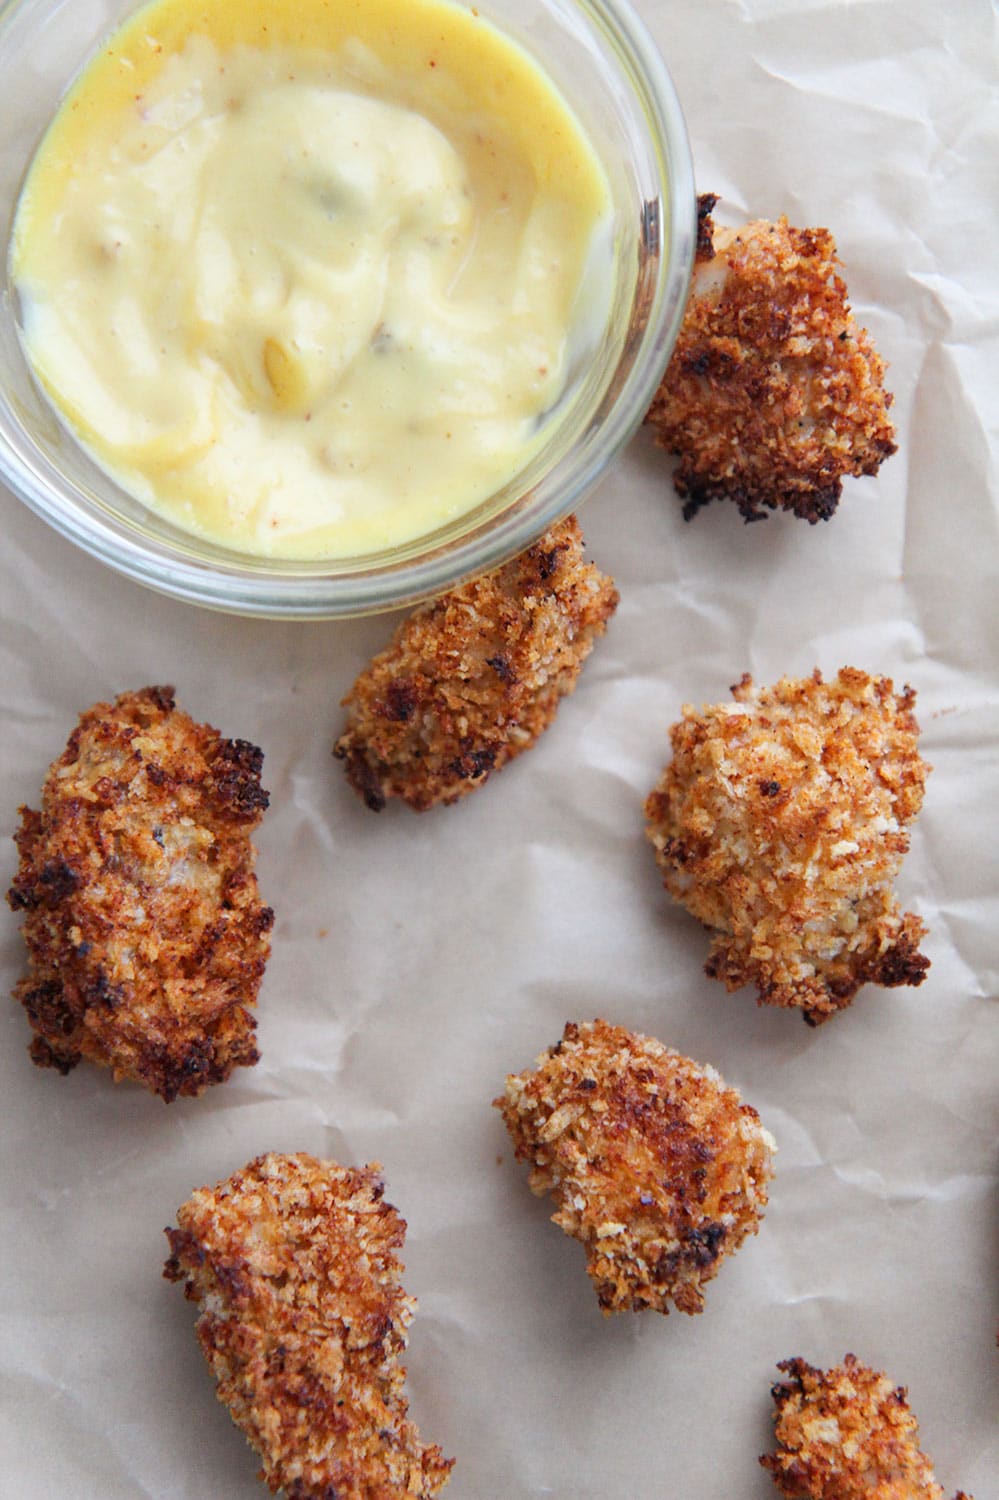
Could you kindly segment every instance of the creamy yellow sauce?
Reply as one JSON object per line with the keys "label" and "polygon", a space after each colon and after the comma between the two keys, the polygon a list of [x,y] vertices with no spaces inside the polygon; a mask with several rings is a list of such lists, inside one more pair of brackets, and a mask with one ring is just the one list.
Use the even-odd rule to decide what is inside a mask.
{"label": "creamy yellow sauce", "polygon": [[602,279],[592,266],[608,256],[609,191],[599,163],[564,100],[527,54],[474,13],[442,0],[157,0],[134,15],[82,72],[51,126],[27,177],[15,222],[11,263],[28,357],[50,397],[98,462],[129,492],[189,531],[244,552],[287,558],[345,557],[390,548],[444,526],[488,498],[524,462],[565,385],[571,337]]}

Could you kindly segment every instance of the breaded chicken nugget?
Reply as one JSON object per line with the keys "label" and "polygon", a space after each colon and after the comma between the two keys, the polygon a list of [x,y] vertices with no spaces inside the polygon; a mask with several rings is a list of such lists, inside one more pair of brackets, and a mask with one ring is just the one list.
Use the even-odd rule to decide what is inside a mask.
{"label": "breaded chicken nugget", "polygon": [[260,1475],[273,1493],[283,1489],[289,1500],[428,1500],[445,1486],[453,1465],[436,1446],[424,1446],[407,1412],[401,1356],[416,1303],[399,1284],[406,1222],[384,1199],[378,1164],[354,1170],[305,1155],[270,1154],[260,1157],[213,1188],[198,1189],[178,1212],[178,1228],[166,1230],[172,1252],[163,1273],[169,1280],[185,1282],[185,1295],[202,1305],[195,1332],[218,1384],[218,1396],[264,1463]]}
{"label": "breaded chicken nugget", "polygon": [[575,517],[569,517],[516,559],[489,576],[479,578],[421,608],[400,625],[387,649],[374,658],[343,701],[349,709],[348,724],[333,753],[346,762],[347,778],[371,810],[382,810],[388,798],[399,797],[416,811],[452,803],[483,784],[490,774],[530,747],[553,720],[560,698],[572,692],[583,664],[619,602],[612,580],[582,560],[582,536]]}
{"label": "breaded chicken nugget", "polygon": [[[843,1364],[824,1372],[796,1357],[777,1366],[791,1378],[772,1387],[779,1452],[759,1459],[787,1500],[944,1500],[944,1491],[935,1478],[930,1460],[918,1448],[918,1424],[907,1404],[905,1387],[895,1387],[888,1377],[861,1365],[851,1353],[846,1355]],[[960,1491],[954,1500],[972,1500]]]}
{"label": "breaded chicken nugget", "polygon": [[668,1315],[670,1299],[684,1313],[703,1310],[703,1286],[715,1276],[722,1261],[760,1227],[775,1144],[757,1116],[710,1066],[699,1065],[652,1039],[596,1019],[593,1023],[567,1023],[561,1041],[537,1058],[538,1069],[508,1076],[505,1095],[495,1100],[510,1133],[517,1158],[531,1164],[529,1184],[535,1195],[550,1192],[558,1208],[552,1221],[585,1246],[587,1266],[603,1313],[651,1309]]}
{"label": "breaded chicken nugget", "polygon": [[175,708],[172,687],[152,687],[88,709],[45,780],[40,812],[21,807],[20,868],[7,897],[12,909],[25,912],[23,931],[29,953],[29,974],[15,989],[35,1033],[29,1053],[36,1064],[66,1073],[84,1057],[112,1069],[116,1079],[140,1081],[167,1101],[225,1080],[235,1067],[257,1062],[252,1013],[267,957],[273,913],[259,901],[250,833],[269,800],[260,785],[261,751],[243,740],[229,740]]}
{"label": "breaded chicken nugget", "polygon": [[674,758],[646,803],[647,827],[668,891],[714,934],[706,972],[732,990],[754,982],[760,1003],[801,1008],[808,1023],[816,1025],[847,1006],[862,984],[919,985],[930,963],[917,949],[926,927],[916,915],[901,912],[892,887],[909,843],[907,826],[920,810],[928,767],[918,753],[913,689],[895,695],[891,680],[846,667],[828,685],[817,670],[810,679],[781,679],[774,688],[756,688],[747,675],[731,690],[736,703],[683,710],[683,719],[670,730]]}
{"label": "breaded chicken nugget", "polygon": [[746,521],[762,519],[768,510],[785,509],[812,523],[830,518],[837,505],[844,475],[872,475],[896,447],[888,410],[893,398],[883,389],[884,363],[851,313],[833,238],[826,229],[795,229],[784,220],[752,222],[737,230],[715,230],[710,216],[717,199],[709,194],[700,199],[698,253],[692,290],[673,357],[647,416],[658,445],[681,456],[674,483],[685,502],[685,519],[713,499],[733,499]]}

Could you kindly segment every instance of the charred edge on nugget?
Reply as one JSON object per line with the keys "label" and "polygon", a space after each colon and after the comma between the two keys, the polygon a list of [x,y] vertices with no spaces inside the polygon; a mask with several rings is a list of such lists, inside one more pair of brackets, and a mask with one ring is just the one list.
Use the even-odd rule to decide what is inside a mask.
{"label": "charred edge on nugget", "polygon": [[143,695],[154,708],[165,714],[173,711],[176,707],[175,688],[172,684],[165,686],[153,686],[143,690]]}
{"label": "charred edge on nugget", "polygon": [[712,213],[719,200],[718,195],[707,193],[697,196],[697,232],[695,258],[698,263],[709,261],[714,257],[713,239],[714,231]]}
{"label": "charred edge on nugget", "polygon": [[221,1046],[209,1037],[190,1040],[178,1055],[175,1050],[164,1047],[154,1048],[141,1065],[139,1080],[168,1103],[182,1096],[198,1095],[207,1087],[224,1082],[237,1066],[254,1066],[261,1056],[252,1036],[257,1020],[248,1013],[243,1020],[247,1030],[236,1039],[228,1040]]}
{"label": "charred edge on nugget", "polygon": [[[49,979],[25,986],[19,997],[33,1028],[49,1039],[53,1046],[58,1046],[60,1035],[67,1038],[73,1035],[77,1025],[77,1018],[66,1000],[62,984],[56,979]],[[73,1066],[80,1059],[77,1053],[74,1062],[68,1066]]]}
{"label": "charred edge on nugget", "polygon": [[[832,519],[842,494],[842,482],[838,477],[824,488],[819,482],[817,473],[809,489],[787,488],[773,491],[729,481],[717,482],[704,479],[695,468],[694,461],[682,457],[674,477],[674,487],[684,502],[681,509],[683,519],[688,522],[701,510],[714,501],[728,501],[736,505],[744,522],[748,524],[767,519],[768,514],[782,509],[811,524]],[[692,364],[692,368],[708,364],[708,356],[699,356]]]}
{"label": "charred edge on nugget", "polygon": [[485,746],[475,748],[473,743],[469,742],[462,745],[462,753],[451,762],[449,769],[459,779],[484,779],[495,766],[501,747]]}
{"label": "charred edge on nugget", "polygon": [[885,987],[919,986],[923,981],[930,966],[930,960],[918,951],[919,932],[914,939],[910,931],[904,931],[898,941],[884,953],[872,968],[871,981]]}
{"label": "charred edge on nugget", "polygon": [[82,1060],[82,1053],[59,1049],[45,1037],[35,1036],[28,1049],[30,1060],[40,1069],[53,1069],[65,1078]]}
{"label": "charred edge on nugget", "polygon": [[44,865],[36,876],[33,871],[18,873],[7,893],[7,903],[13,911],[31,910],[43,905],[56,906],[75,891],[79,883],[76,874],[64,860],[57,860]]}
{"label": "charred edge on nugget", "polygon": [[382,788],[382,781],[377,767],[371,764],[364,749],[349,749],[339,742],[334,751],[335,757],[344,761],[348,782],[360,795],[366,807],[371,811],[380,812],[386,807],[388,798]]}
{"label": "charred edge on nugget", "polygon": [[260,780],[263,763],[263,752],[256,746],[242,739],[220,740],[217,753],[211,764],[211,777],[220,801],[237,816],[252,821],[269,806],[269,794],[261,785]]}

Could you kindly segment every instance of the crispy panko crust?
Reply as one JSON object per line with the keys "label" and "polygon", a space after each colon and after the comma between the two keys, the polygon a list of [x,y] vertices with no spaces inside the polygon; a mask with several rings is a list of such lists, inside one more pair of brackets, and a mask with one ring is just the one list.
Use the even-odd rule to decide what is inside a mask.
{"label": "crispy panko crust", "polygon": [[668,892],[715,934],[705,971],[732,990],[755,983],[760,1003],[801,1008],[808,1023],[817,1025],[848,1005],[862,984],[919,985],[930,963],[917,949],[926,927],[914,913],[902,913],[891,888],[909,844],[907,826],[920,810],[928,767],[918,753],[913,689],[895,695],[891,680],[846,667],[828,685],[817,670],[810,679],[782,679],[772,688],[756,688],[748,674],[731,690],[736,703],[694,709],[688,705],[670,732],[674,758],[646,803],[647,828]]}
{"label": "crispy panko crust", "polygon": [[371,810],[382,810],[388,798],[400,798],[416,811],[451,804],[483,784],[490,775],[532,745],[553,720],[560,698],[572,692],[583,664],[618,603],[613,581],[582,560],[583,541],[576,517],[569,517],[532,547],[493,574],[475,580],[421,608],[400,625],[387,649],[374,658],[343,701],[349,709],[348,724],[333,753],[345,761],[348,779]]}
{"label": "crispy panko crust", "polygon": [[835,510],[845,475],[872,475],[896,447],[888,410],[893,398],[883,389],[884,363],[851,313],[833,238],[826,229],[795,229],[785,221],[755,221],[738,230],[715,230],[710,216],[717,197],[705,194],[699,201],[698,251],[691,294],[674,354],[646,418],[659,445],[681,457],[674,481],[687,520],[712,499],[733,499],[747,522],[764,518],[768,510],[785,509],[812,523],[829,518]]}
{"label": "crispy panko crust", "polygon": [[[777,1366],[791,1378],[772,1387],[778,1452],[759,1459],[787,1500],[944,1500],[944,1491],[935,1479],[931,1463],[918,1447],[918,1424],[907,1404],[905,1387],[895,1387],[888,1377],[859,1363],[851,1353],[846,1355],[843,1364],[824,1372],[796,1357]],[[961,1491],[954,1500],[972,1500]]]}
{"label": "crispy panko crust", "polygon": [[83,1057],[113,1070],[115,1078],[139,1081],[168,1101],[225,1080],[235,1067],[258,1061],[251,1013],[269,952],[273,912],[259,901],[250,834],[269,801],[260,784],[261,751],[245,741],[228,739],[176,709],[171,687],[150,687],[89,708],[44,782],[40,812],[22,806],[17,844],[21,863],[7,899],[12,908],[25,914],[23,931],[29,954],[29,974],[14,990],[36,1032],[29,1053],[36,1064],[68,1073]]}
{"label": "crispy panko crust", "polygon": [[424,1446],[408,1416],[401,1356],[416,1303],[399,1284],[406,1223],[385,1199],[378,1163],[352,1170],[305,1154],[261,1156],[212,1189],[200,1188],[178,1211],[178,1228],[166,1230],[172,1251],[163,1275],[185,1283],[185,1296],[202,1305],[195,1332],[218,1384],[218,1396],[264,1463],[260,1475],[274,1494],[282,1488],[289,1500],[428,1500],[445,1486],[453,1465],[436,1446]]}
{"label": "crispy panko crust", "polygon": [[698,1065],[655,1040],[596,1019],[593,1023],[567,1023],[561,1040],[537,1059],[538,1069],[508,1076],[505,1095],[495,1100],[510,1133],[517,1158],[531,1164],[529,1187],[538,1195],[550,1192],[558,1208],[552,1221],[585,1246],[588,1271],[604,1314],[651,1309],[668,1315],[670,1299],[677,1309],[692,1315],[703,1310],[703,1286],[715,1276],[721,1262],[758,1229],[766,1199],[774,1141],[751,1108],[708,1066]]}

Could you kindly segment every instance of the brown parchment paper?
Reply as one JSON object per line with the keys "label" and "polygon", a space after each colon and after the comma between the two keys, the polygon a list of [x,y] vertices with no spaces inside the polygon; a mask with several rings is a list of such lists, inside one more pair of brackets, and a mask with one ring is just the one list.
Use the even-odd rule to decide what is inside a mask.
{"label": "brown parchment paper", "polygon": [[[674,73],[690,127],[699,186],[723,193],[720,220],[778,214],[835,231],[856,310],[889,361],[901,449],[877,478],[847,483],[839,514],[815,529],[785,516],[746,528],[733,508],[715,506],[685,526],[664,459],[641,434],[582,514],[592,557],[618,578],[622,607],[549,735],[463,806],[424,815],[366,812],[329,756],[343,691],[392,622],[298,626],[224,618],[158,598],[100,568],[0,491],[1,750],[7,830],[88,703],[149,682],[174,682],[187,710],[264,747],[272,806],[259,836],[261,888],[277,910],[274,951],[259,1004],[262,1063],[202,1098],[169,1106],[84,1065],[65,1080],[29,1066],[26,1021],[13,1003],[0,1007],[4,1234],[0,1493],[35,1500],[231,1500],[261,1494],[254,1458],[216,1401],[192,1333],[193,1311],[160,1276],[166,1226],[187,1194],[271,1148],[383,1163],[390,1197],[409,1221],[406,1285],[421,1299],[408,1359],[413,1410],[425,1434],[457,1456],[453,1500],[763,1500],[773,1489],[755,1459],[770,1444],[769,1386],[784,1356],[829,1364],[849,1350],[906,1383],[945,1491],[999,1496],[996,1167],[999,617],[997,172],[999,117],[995,9],[985,0],[639,0]],[[705,979],[706,935],[664,896],[642,830],[642,802],[666,758],[666,731],[684,701],[718,701],[744,670],[761,680],[849,663],[913,683],[933,775],[901,882],[902,897],[930,923],[931,973],[918,991],[863,991],[851,1010],[817,1031]],[[723,1268],[700,1317],[600,1317],[577,1247],[555,1229],[513,1162],[491,1098],[573,1019],[602,1015],[716,1065],[759,1111],[781,1148],[763,1231]],[[16,918],[0,918],[3,992],[23,972]],[[16,866],[9,842],[1,858],[4,887]]]}

